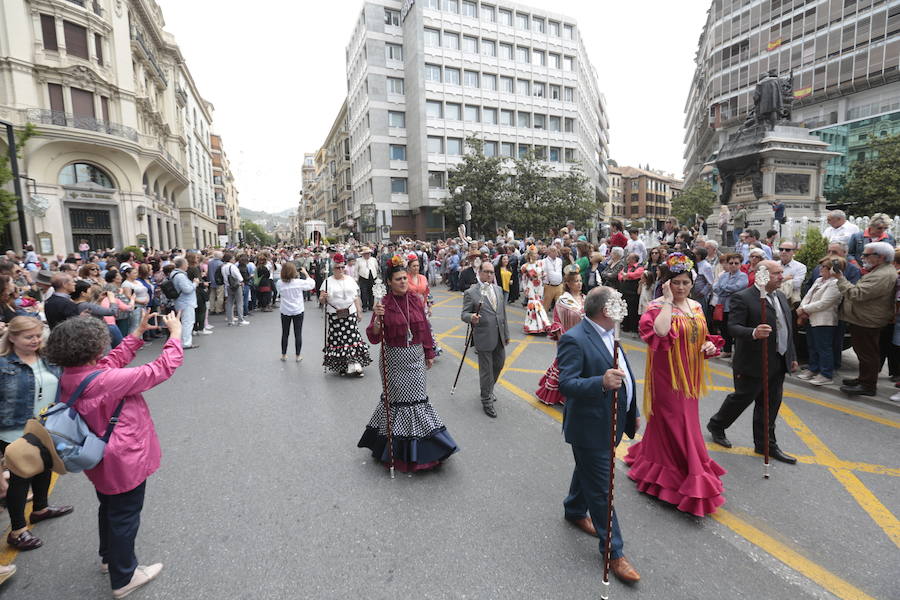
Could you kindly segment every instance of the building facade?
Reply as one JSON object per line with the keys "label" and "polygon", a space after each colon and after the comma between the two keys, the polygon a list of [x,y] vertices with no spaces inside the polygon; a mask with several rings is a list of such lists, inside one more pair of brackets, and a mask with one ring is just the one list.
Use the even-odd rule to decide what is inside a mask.
{"label": "building facade", "polygon": [[622,179],[622,171],[614,161],[610,159],[609,170],[609,177],[608,200],[605,204],[602,212],[607,222],[614,219],[620,220],[624,218],[624,195]]}
{"label": "building facade", "polygon": [[671,213],[671,199],[681,191],[683,182],[669,175],[651,170],[624,166],[618,168],[621,178],[621,186],[623,197],[623,207],[624,219],[629,223],[639,221],[644,223],[648,229],[661,230],[665,221]]}
{"label": "building facade", "polygon": [[884,131],[891,131],[900,117],[900,0],[713,0],[698,46],[695,72],[685,109],[685,177],[688,185],[701,176],[716,184],[712,167],[706,164],[746,117],[756,83],[772,68],[782,76],[793,73],[793,121],[799,122],[832,143],[831,150],[843,153],[829,162],[825,194],[839,188],[850,164],[868,151],[865,140]]}
{"label": "building facade", "polygon": [[[447,234],[438,209],[450,193],[447,188],[448,171],[461,162],[467,136],[482,138],[486,155],[513,158],[532,151],[559,172],[578,162],[600,197],[606,200],[608,184],[608,124],[604,98],[599,92],[597,74],[588,59],[577,24],[569,17],[508,2],[483,3],[473,0],[422,0],[402,3],[398,0],[365,2],[346,50],[348,95],[347,109],[351,170],[351,207],[345,215],[361,225],[362,239],[383,239],[400,235],[431,239]],[[508,171],[513,165],[511,159],[504,164]]]}
{"label": "building facade", "polygon": [[[29,140],[19,167],[24,177],[23,200],[28,238],[43,255],[70,253],[85,239],[94,249],[135,245],[150,248],[195,247],[214,239],[216,228],[211,185],[206,186],[206,169],[195,160],[211,117],[190,76],[174,37],[165,31],[162,14],[154,0],[9,0],[0,5],[0,117],[20,128],[31,122],[37,135]],[[21,247],[17,226],[13,223],[7,246]],[[196,124],[191,106],[205,112],[202,124]]]}
{"label": "building facade", "polygon": [[217,134],[210,134],[210,149],[212,156],[212,179],[217,225],[218,243],[223,246],[240,243],[241,241],[238,193],[228,159],[224,149],[221,136]]}

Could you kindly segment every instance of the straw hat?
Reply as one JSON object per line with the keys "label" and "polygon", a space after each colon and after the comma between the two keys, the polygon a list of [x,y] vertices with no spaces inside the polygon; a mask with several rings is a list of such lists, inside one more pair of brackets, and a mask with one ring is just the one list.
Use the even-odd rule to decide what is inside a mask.
{"label": "straw hat", "polygon": [[6,464],[11,472],[24,479],[29,479],[43,472],[45,468],[40,448],[24,437],[24,435],[32,434],[39,442],[45,448],[50,452],[52,462],[51,469],[58,474],[66,474],[66,469],[56,450],[50,434],[36,419],[29,419],[25,425],[23,437],[17,439],[8,446],[4,454]]}

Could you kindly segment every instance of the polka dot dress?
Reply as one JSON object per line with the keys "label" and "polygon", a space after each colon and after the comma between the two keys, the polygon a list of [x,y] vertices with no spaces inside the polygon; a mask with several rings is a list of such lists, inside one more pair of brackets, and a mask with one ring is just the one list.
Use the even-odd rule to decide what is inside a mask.
{"label": "polka dot dress", "polygon": [[332,313],[328,313],[328,333],[327,346],[323,349],[324,355],[323,364],[328,369],[339,374],[346,373],[348,364],[357,363],[364,367],[372,362],[369,352],[369,345],[362,340],[358,327],[357,316],[353,314],[345,318],[340,318]]}

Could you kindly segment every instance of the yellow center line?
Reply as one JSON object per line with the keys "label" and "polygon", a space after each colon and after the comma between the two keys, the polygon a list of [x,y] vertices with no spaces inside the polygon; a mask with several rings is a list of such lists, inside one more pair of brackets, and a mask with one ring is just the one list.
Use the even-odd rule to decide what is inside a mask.
{"label": "yellow center line", "polygon": [[[886,534],[894,544],[900,548],[900,522],[897,518],[849,469],[828,467],[832,474],[850,494],[860,506]],[[838,461],[837,457],[820,438],[813,433],[809,428],[788,406],[783,404],[780,411],[781,416],[809,448],[817,459],[821,458],[827,460]]]}

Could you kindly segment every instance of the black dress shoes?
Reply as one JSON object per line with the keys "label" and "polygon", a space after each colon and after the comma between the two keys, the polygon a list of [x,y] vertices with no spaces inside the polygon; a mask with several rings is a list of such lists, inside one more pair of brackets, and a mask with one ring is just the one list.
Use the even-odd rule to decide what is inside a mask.
{"label": "black dress shoes", "polygon": [[[798,459],[785,453],[777,446],[771,446],[769,452],[769,456],[774,459],[787,464],[796,464]],[[755,453],[762,455],[764,454],[762,447],[755,447]]]}
{"label": "black dress shoes", "polygon": [[875,396],[877,391],[867,389],[862,386],[858,384],[853,385],[844,385],[840,386],[840,390],[844,393],[852,396],[852,395]]}
{"label": "black dress shoes", "polygon": [[854,386],[859,384],[859,379],[857,378],[844,378],[841,383],[845,386]]}
{"label": "black dress shoes", "polygon": [[727,438],[724,431],[715,427],[711,423],[706,426],[711,435],[713,442],[717,444],[726,448],[732,448],[732,444]]}
{"label": "black dress shoes", "polygon": [[486,415],[492,418],[497,418],[497,414],[492,404],[483,404],[483,410]]}

